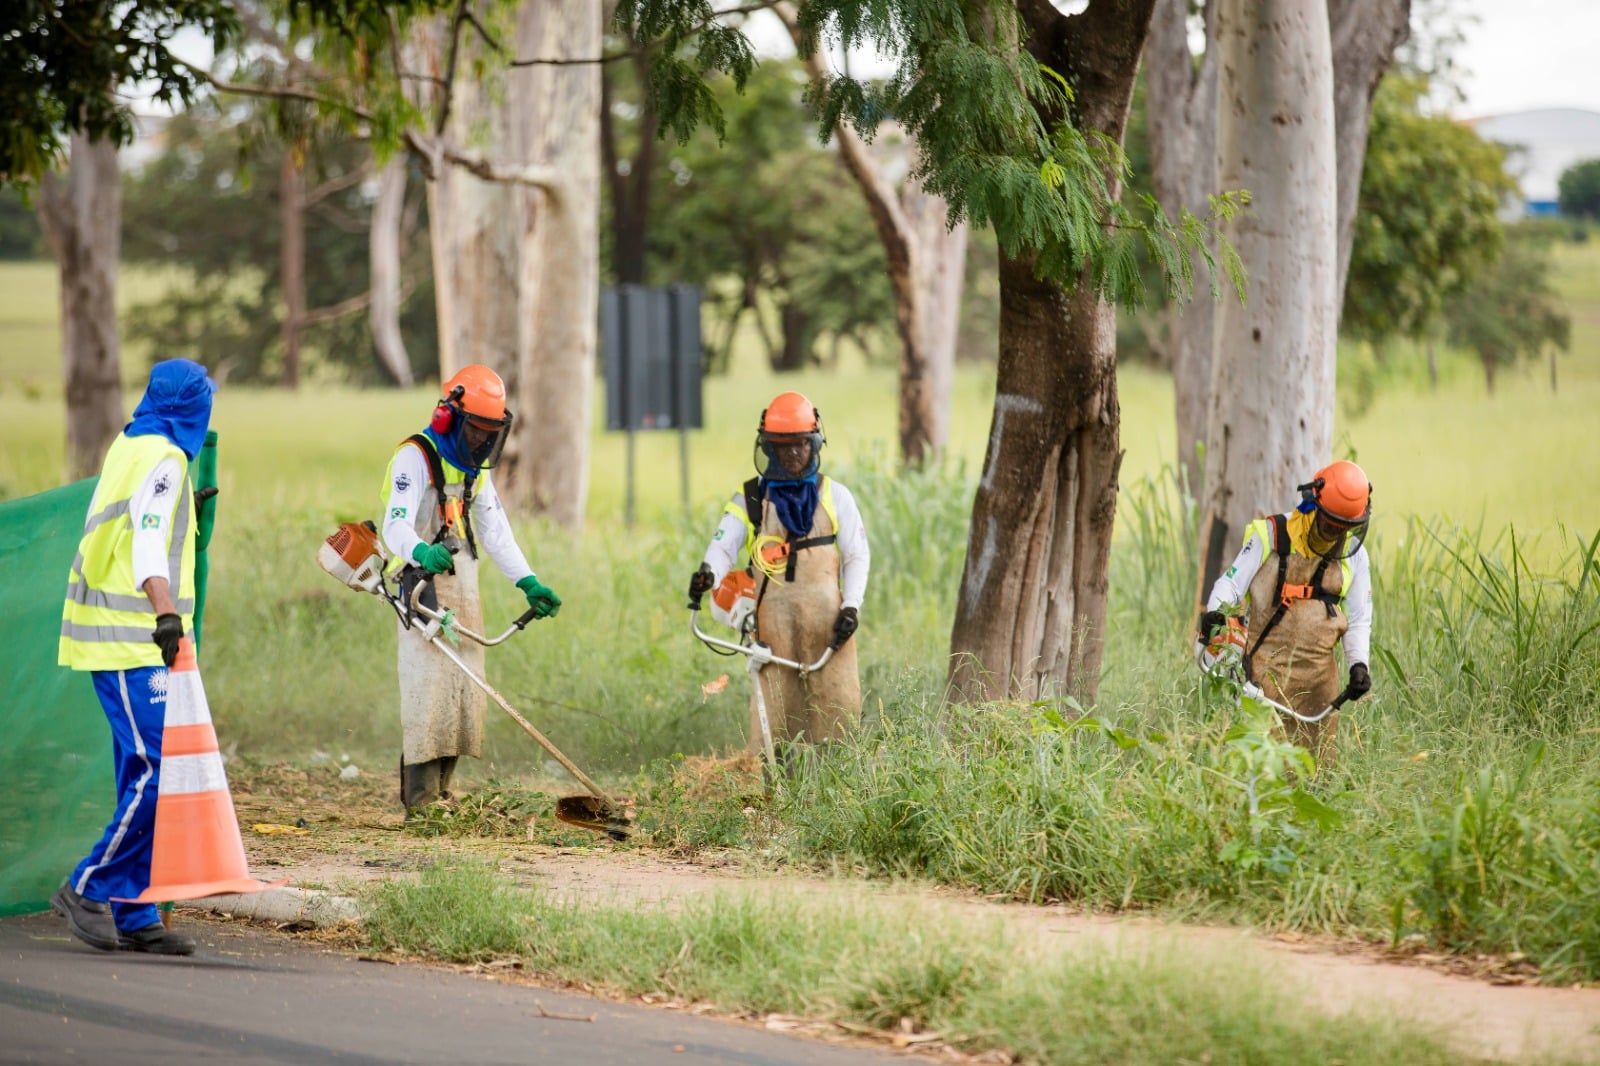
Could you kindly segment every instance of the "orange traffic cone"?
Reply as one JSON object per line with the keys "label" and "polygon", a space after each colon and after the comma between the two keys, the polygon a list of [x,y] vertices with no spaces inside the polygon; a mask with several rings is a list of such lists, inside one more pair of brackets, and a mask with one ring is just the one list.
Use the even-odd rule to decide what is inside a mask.
{"label": "orange traffic cone", "polygon": [[191,640],[185,636],[174,664],[167,672],[168,683],[149,887],[132,902],[153,903],[195,899],[213,895],[252,893],[286,883],[286,879],[267,884],[250,877],[227,780]]}

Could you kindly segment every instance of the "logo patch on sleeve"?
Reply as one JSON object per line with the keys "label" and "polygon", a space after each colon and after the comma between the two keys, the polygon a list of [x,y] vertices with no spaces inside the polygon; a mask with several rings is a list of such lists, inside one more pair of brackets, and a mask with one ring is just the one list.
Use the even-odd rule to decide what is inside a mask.
{"label": "logo patch on sleeve", "polygon": [[141,517],[140,524],[140,529],[160,529],[162,525],[162,517],[157,514],[145,514]]}
{"label": "logo patch on sleeve", "polygon": [[1235,577],[1237,572],[1237,568],[1231,565],[1226,572],[1226,576],[1230,578]]}
{"label": "logo patch on sleeve", "polygon": [[407,516],[408,509],[403,507],[396,507],[391,509],[390,514],[391,520],[398,520],[403,519]]}
{"label": "logo patch on sleeve", "polygon": [[153,495],[158,496],[163,495],[170,490],[171,486],[169,477],[164,474],[157,481],[153,489]]}
{"label": "logo patch on sleeve", "polygon": [[720,541],[723,537],[725,531],[719,527],[716,531],[713,537],[713,541]]}
{"label": "logo patch on sleeve", "polygon": [[402,472],[395,476],[393,482],[395,491],[401,493],[407,492],[411,484],[408,474]]}

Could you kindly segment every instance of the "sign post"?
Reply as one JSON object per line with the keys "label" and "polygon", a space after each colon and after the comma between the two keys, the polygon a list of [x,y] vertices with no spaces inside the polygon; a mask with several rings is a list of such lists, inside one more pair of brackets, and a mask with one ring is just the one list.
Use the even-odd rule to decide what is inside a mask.
{"label": "sign post", "polygon": [[702,343],[700,325],[701,289],[691,286],[649,287],[629,284],[602,290],[600,331],[607,394],[606,429],[627,433],[625,468],[625,524],[631,529],[635,519],[635,435],[638,430],[678,430],[682,505],[688,507],[688,429],[702,427]]}

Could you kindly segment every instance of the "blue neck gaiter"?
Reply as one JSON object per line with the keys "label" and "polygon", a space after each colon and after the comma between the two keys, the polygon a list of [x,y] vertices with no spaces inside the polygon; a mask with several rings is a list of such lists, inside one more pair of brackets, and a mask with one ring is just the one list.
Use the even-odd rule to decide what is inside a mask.
{"label": "blue neck gaiter", "polygon": [[813,525],[819,498],[819,492],[816,475],[801,480],[791,481],[774,481],[763,479],[765,497],[773,503],[781,523],[792,537],[803,537],[810,531]]}
{"label": "blue neck gaiter", "polygon": [[425,428],[423,432],[433,443],[441,458],[455,468],[470,476],[477,476],[478,467],[466,458],[461,443],[461,433],[459,427],[446,436],[435,432],[431,426]]}

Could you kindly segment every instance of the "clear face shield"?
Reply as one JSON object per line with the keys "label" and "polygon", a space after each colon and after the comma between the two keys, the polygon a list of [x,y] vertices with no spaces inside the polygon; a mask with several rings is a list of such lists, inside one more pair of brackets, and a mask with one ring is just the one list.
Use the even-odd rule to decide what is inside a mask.
{"label": "clear face shield", "polygon": [[825,439],[820,431],[798,434],[758,433],[754,456],[754,466],[762,478],[774,482],[798,482],[809,478],[817,474],[820,464],[820,451]]}
{"label": "clear face shield", "polygon": [[1318,556],[1335,561],[1349,558],[1362,546],[1370,524],[1370,511],[1359,519],[1353,521],[1331,514],[1318,506],[1306,534],[1308,548]]}
{"label": "clear face shield", "polygon": [[490,419],[468,413],[458,421],[459,446],[462,453],[479,469],[490,469],[497,463],[505,444],[514,417],[508,410],[503,419]]}

